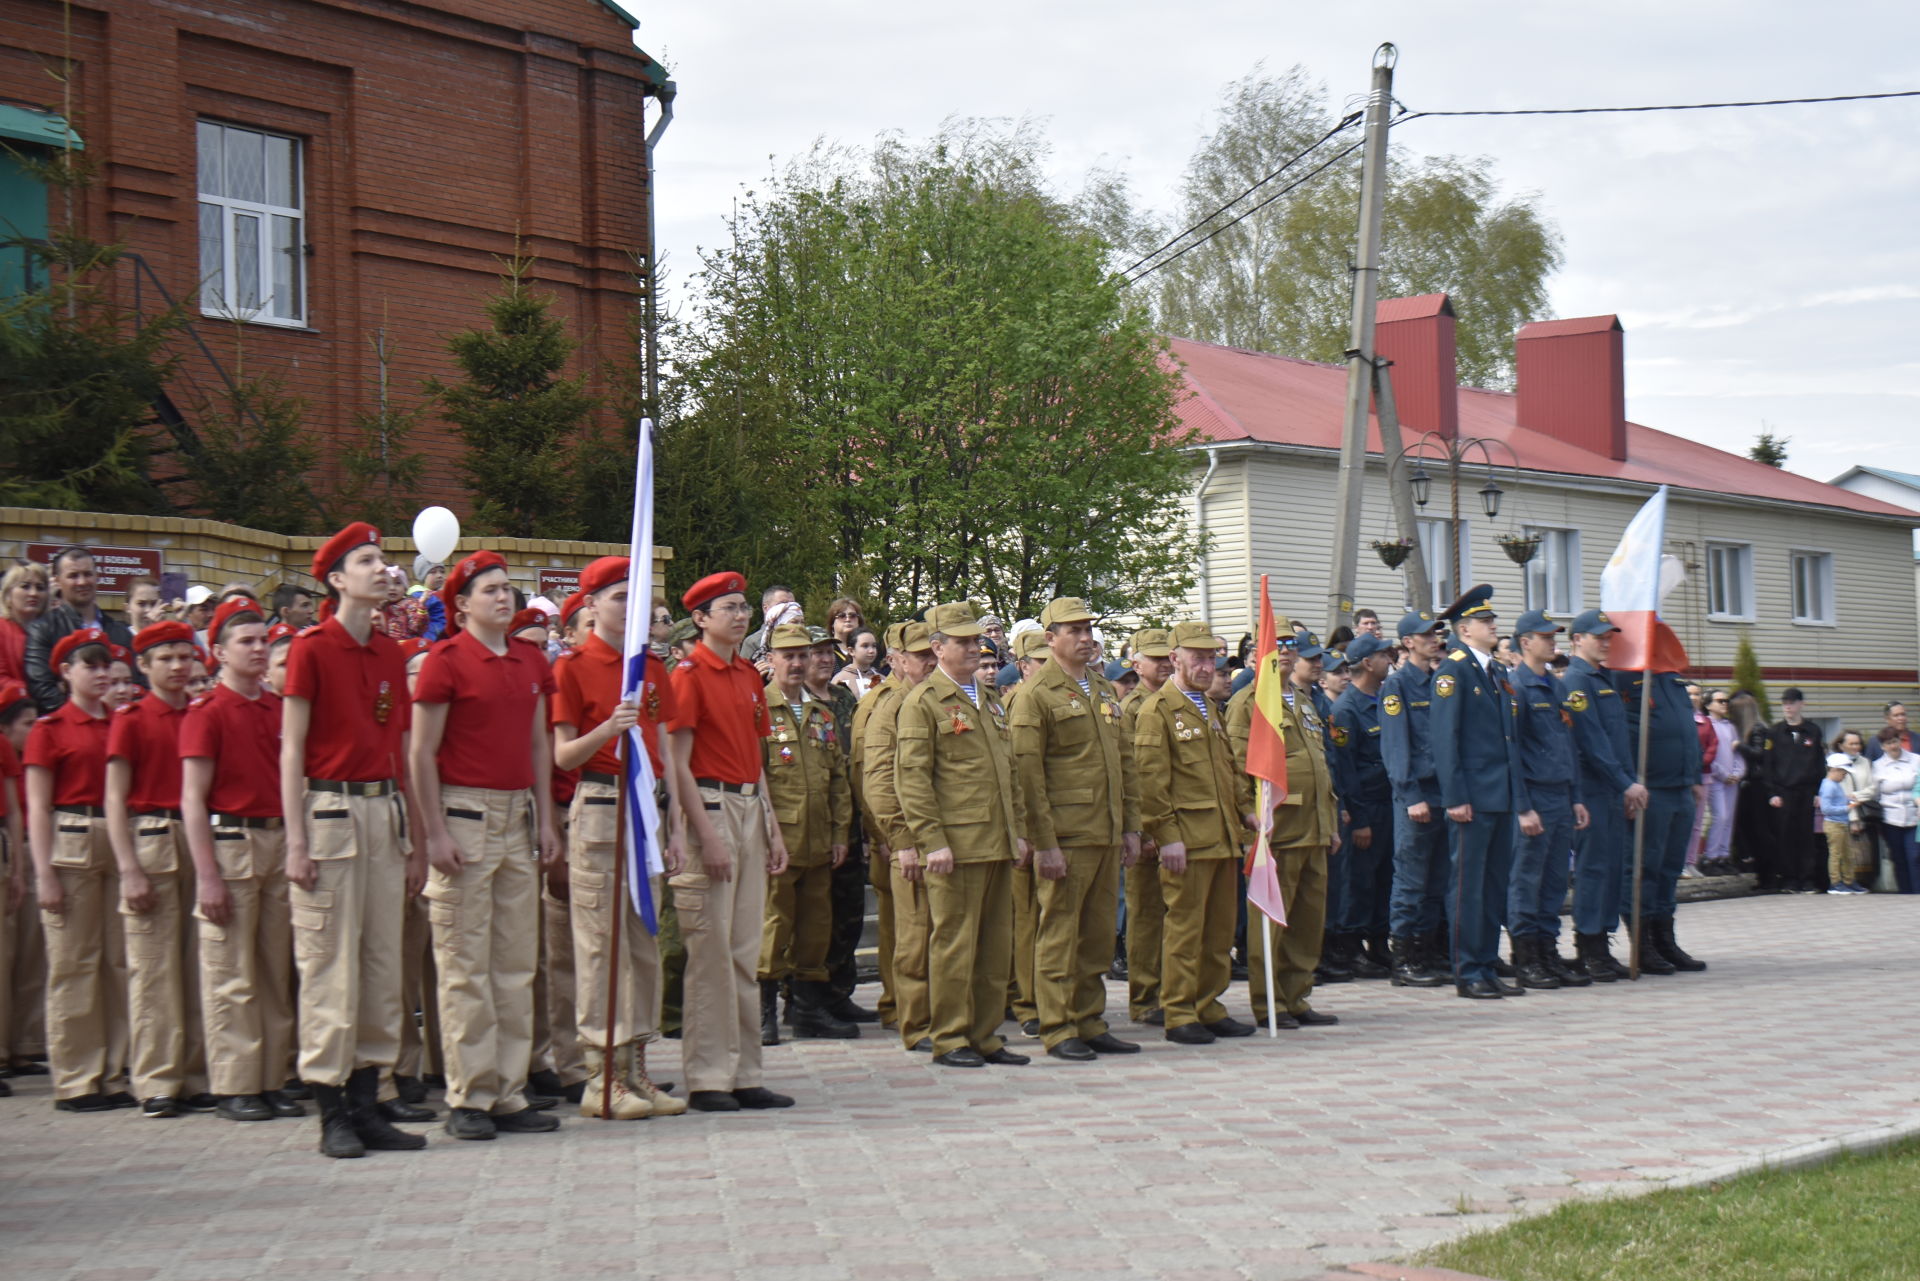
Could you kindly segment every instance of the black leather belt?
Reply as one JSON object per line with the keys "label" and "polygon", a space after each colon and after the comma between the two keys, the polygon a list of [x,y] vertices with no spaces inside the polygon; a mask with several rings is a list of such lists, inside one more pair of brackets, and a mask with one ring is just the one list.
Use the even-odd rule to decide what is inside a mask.
{"label": "black leather belt", "polygon": [[618,786],[620,781],[617,776],[611,774],[591,772],[582,772],[579,777],[579,782],[610,786]]}
{"label": "black leather belt", "polygon": [[55,805],[56,813],[93,818],[105,818],[104,808],[96,806],[74,805]]}
{"label": "black leather belt", "polygon": [[212,827],[237,827],[267,830],[280,829],[284,824],[284,819],[279,817],[259,817],[215,814],[210,816]]}
{"label": "black leather belt", "polygon": [[343,794],[348,796],[379,797],[392,794],[396,788],[393,780],[360,781],[345,781],[308,778],[305,784],[311,791]]}
{"label": "black leather belt", "polygon": [[697,787],[715,789],[745,796],[754,796],[758,789],[758,783],[736,783],[707,778],[695,778]]}
{"label": "black leather belt", "polygon": [[182,816],[180,810],[176,809],[163,808],[158,809],[135,811],[134,818],[164,818],[178,822]]}

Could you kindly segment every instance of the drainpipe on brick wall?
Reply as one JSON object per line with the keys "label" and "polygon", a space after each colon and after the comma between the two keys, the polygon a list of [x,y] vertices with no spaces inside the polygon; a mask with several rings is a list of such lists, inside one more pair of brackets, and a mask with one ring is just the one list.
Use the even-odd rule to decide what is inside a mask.
{"label": "drainpipe on brick wall", "polygon": [[[1194,525],[1197,538],[1204,533],[1204,501],[1207,488],[1218,468],[1218,447],[1209,447],[1207,451],[1208,461],[1205,473],[1195,489],[1194,498]],[[1201,618],[1211,625],[1210,594],[1210,579],[1207,555],[1203,554],[1199,563],[1198,587]]]}
{"label": "drainpipe on brick wall", "polygon": [[657,424],[659,416],[658,381],[657,283],[658,277],[655,187],[656,172],[654,155],[657,144],[672,120],[677,87],[674,81],[669,79],[650,91],[660,104],[658,117],[646,136],[644,144],[647,175],[647,272],[643,322],[643,352],[647,416]]}

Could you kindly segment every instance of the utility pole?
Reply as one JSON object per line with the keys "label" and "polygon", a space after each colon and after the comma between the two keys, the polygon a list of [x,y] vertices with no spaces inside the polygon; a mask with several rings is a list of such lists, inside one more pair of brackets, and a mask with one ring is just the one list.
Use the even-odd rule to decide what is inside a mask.
{"label": "utility pole", "polygon": [[1390,361],[1375,360],[1373,375],[1373,390],[1383,452],[1386,461],[1389,496],[1398,536],[1411,541],[1412,549],[1404,567],[1414,609],[1437,610],[1445,603],[1435,601],[1418,529],[1410,487],[1404,477],[1396,478],[1403,456],[1403,442],[1390,375]]}
{"label": "utility pole", "polygon": [[1370,395],[1374,374],[1375,315],[1392,81],[1398,50],[1390,43],[1382,43],[1375,52],[1364,126],[1363,172],[1353,292],[1353,304],[1345,421],[1339,469],[1334,545],[1329,596],[1329,631],[1351,621],[1357,577],[1357,563]]}

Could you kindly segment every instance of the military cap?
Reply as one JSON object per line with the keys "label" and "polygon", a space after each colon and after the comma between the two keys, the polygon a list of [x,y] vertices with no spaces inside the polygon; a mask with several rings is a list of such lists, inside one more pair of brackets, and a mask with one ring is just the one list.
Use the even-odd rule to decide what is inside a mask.
{"label": "military cap", "polygon": [[1203,621],[1192,620],[1176,624],[1170,630],[1167,641],[1169,648],[1187,648],[1214,651],[1222,647],[1226,642],[1214,634],[1209,624]]}
{"label": "military cap", "polygon": [[1169,634],[1166,629],[1150,628],[1133,632],[1129,643],[1132,654],[1158,658],[1170,656],[1170,645]]}
{"label": "military cap", "polygon": [[697,625],[690,617],[678,620],[673,625],[669,635],[669,645],[675,645],[684,643],[698,639],[700,632]]}
{"label": "military cap", "polygon": [[139,654],[165,644],[184,642],[190,644],[196,644],[194,630],[184,622],[173,620],[163,620],[144,627],[132,640],[132,653]]}
{"label": "military cap", "polygon": [[579,591],[583,598],[590,597],[611,586],[628,580],[631,568],[630,558],[624,557],[603,557],[592,562],[582,570],[579,580]]}
{"label": "military cap", "polygon": [[928,623],[915,621],[905,624],[900,647],[905,653],[925,653],[930,651],[932,629]]}
{"label": "military cap", "polygon": [[1005,690],[1017,684],[1021,677],[1017,664],[1009,663],[1002,666],[995,674],[995,684],[998,689]]}
{"label": "military cap", "polygon": [[1531,633],[1558,633],[1565,630],[1562,626],[1550,620],[1542,610],[1528,610],[1521,615],[1514,626],[1514,637]]}
{"label": "military cap", "polygon": [[775,650],[809,649],[815,643],[807,626],[796,624],[783,624],[774,628],[767,640],[767,649]]}
{"label": "military cap", "polygon": [[528,607],[517,612],[510,621],[507,630],[509,637],[525,629],[537,627],[544,633],[547,627],[548,617],[544,612],[536,608]]}
{"label": "military cap", "polygon": [[1109,681],[1117,681],[1134,673],[1125,664],[1117,660],[1111,660],[1104,665],[1103,674]]}
{"label": "military cap", "polygon": [[66,663],[74,652],[84,647],[97,645],[108,650],[110,656],[114,648],[104,630],[98,627],[85,627],[70,633],[56,642],[50,656],[50,666],[57,668]]}
{"label": "military cap", "polygon": [[450,623],[455,614],[455,601],[458,596],[465,593],[472,582],[482,574],[494,569],[505,571],[507,567],[505,559],[497,553],[489,550],[479,550],[462,559],[451,569],[439,594]]}
{"label": "military cap", "polygon": [[983,659],[990,659],[999,660],[1001,656],[999,647],[990,639],[982,635],[979,651],[979,657]]}
{"label": "military cap", "polygon": [[[586,598],[585,593],[577,590],[564,600],[559,611],[559,618],[563,627],[567,627],[585,603]],[[681,620],[686,623],[691,620]],[[680,624],[676,624],[676,630]]]}
{"label": "military cap", "polygon": [[743,575],[729,570],[706,576],[695,583],[683,594],[683,606],[690,610],[704,609],[714,601],[729,595],[746,593],[746,581]]}
{"label": "military cap", "polygon": [[282,622],[271,624],[268,630],[267,637],[270,648],[285,641],[292,641],[300,632],[289,624]]}
{"label": "military cap", "polygon": [[234,596],[215,610],[207,630],[209,642],[218,643],[224,628],[230,623],[236,621],[248,621],[265,622],[265,616],[260,603]]}
{"label": "military cap", "polygon": [[1407,612],[1399,621],[1397,631],[1399,637],[1405,638],[1413,635],[1445,630],[1445,624],[1428,611],[1420,610]]}
{"label": "military cap", "polygon": [[1256,676],[1252,668],[1242,668],[1236,672],[1230,683],[1230,694],[1236,694],[1251,684]]}
{"label": "military cap", "polygon": [[1574,635],[1600,635],[1619,630],[1603,610],[1591,609],[1581,613],[1574,621],[1570,630]]}
{"label": "military cap", "polygon": [[1391,646],[1387,641],[1370,633],[1362,632],[1348,643],[1345,652],[1345,659],[1348,665],[1356,667],[1365,659],[1379,653],[1390,652]]}
{"label": "military cap", "polygon": [[1016,658],[1027,659],[1046,656],[1051,652],[1047,632],[1031,630],[1023,633],[1013,641],[1013,647]]}
{"label": "military cap", "polygon": [[1323,658],[1329,651],[1321,645],[1317,637],[1310,632],[1296,633],[1297,641],[1297,654],[1299,658],[1308,660]]}
{"label": "military cap", "polygon": [[365,522],[355,522],[345,527],[324,542],[314,555],[312,563],[312,577],[324,584],[327,576],[353,551],[364,545],[381,546],[381,535],[373,525]]}
{"label": "military cap", "polygon": [[834,638],[831,632],[825,628],[807,624],[804,628],[810,637],[811,644],[815,646],[834,643]]}
{"label": "military cap", "polygon": [[29,691],[23,682],[13,679],[0,680],[0,710],[12,708],[29,698]]}
{"label": "military cap", "polygon": [[1082,598],[1063,597],[1052,600],[1041,613],[1039,620],[1043,627],[1051,627],[1057,624],[1091,621],[1096,617]]}
{"label": "military cap", "polygon": [[972,638],[983,634],[970,603],[964,601],[936,605],[929,612],[927,621],[932,632],[955,638]]}
{"label": "military cap", "polygon": [[904,623],[894,623],[885,628],[884,641],[885,646],[888,651],[896,651],[902,649],[904,632],[908,624]]}
{"label": "military cap", "polygon": [[1469,589],[1440,614],[1443,619],[1456,622],[1471,617],[1492,619],[1497,616],[1491,605],[1493,590],[1490,585],[1480,584]]}
{"label": "military cap", "polygon": [[1339,671],[1348,667],[1350,662],[1348,653],[1342,650],[1324,650],[1326,668],[1330,671]]}

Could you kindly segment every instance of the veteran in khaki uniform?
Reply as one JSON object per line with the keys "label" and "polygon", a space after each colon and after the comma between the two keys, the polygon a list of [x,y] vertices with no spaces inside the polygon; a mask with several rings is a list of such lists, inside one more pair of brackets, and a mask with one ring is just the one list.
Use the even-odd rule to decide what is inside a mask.
{"label": "veteran in khaki uniform", "polygon": [[928,619],[937,667],[904,701],[898,715],[895,786],[912,846],[924,851],[930,924],[929,994],[934,1060],[944,1066],[1021,1065],[1030,1060],[1007,1049],[997,1030],[1003,1018],[1012,942],[1010,863],[1027,855],[1022,798],[1012,779],[1012,751],[1004,714],[992,689],[977,684],[979,627],[969,603],[936,605]]}
{"label": "veteran in khaki uniform", "polygon": [[1161,886],[1166,906],[1161,982],[1166,1039],[1181,1044],[1207,1044],[1222,1036],[1251,1036],[1254,1027],[1229,1017],[1219,998],[1228,989],[1238,893],[1236,863],[1249,822],[1242,801],[1244,775],[1236,780],[1231,750],[1221,719],[1206,702],[1220,641],[1205,622],[1183,622],[1171,629],[1174,675],[1139,706],[1134,743],[1143,829],[1159,846]]}
{"label": "veteran in khaki uniform", "polygon": [[[1032,860],[1016,860],[1012,876],[1013,926],[1014,952],[1008,1004],[1025,1035],[1036,1036],[1041,1034],[1040,1013],[1035,996],[1039,917],[1039,897]],[[1012,695],[1049,665],[1048,633],[1043,630],[1031,630],[1021,633],[1012,644],[1021,679],[1002,700],[1011,712]]]}
{"label": "veteran in khaki uniform", "polygon": [[833,1016],[826,960],[832,932],[832,874],[847,858],[853,809],[845,754],[831,705],[810,696],[804,683],[814,641],[805,625],[783,624],[775,627],[767,643],[774,674],[766,687],[771,729],[762,745],[770,803],[789,851],[787,868],[769,881],[758,973],[761,996],[762,1045],[778,1045],[778,998],[781,982],[791,980],[795,1038],[858,1038],[859,1026]]}
{"label": "veteran in khaki uniform", "polygon": [[[1123,870],[1127,926],[1125,940],[1130,1018],[1152,1027],[1164,1024],[1160,1006],[1160,980],[1163,943],[1163,925],[1166,908],[1160,881],[1157,846],[1150,834],[1142,833],[1140,857]],[[1133,745],[1140,706],[1172,676],[1172,663],[1168,630],[1155,628],[1136,631],[1130,639],[1131,663],[1140,683],[1121,703],[1121,725],[1124,741]],[[1136,758],[1136,774],[1143,763]]]}
{"label": "veteran in khaki uniform", "polygon": [[[1326,757],[1326,730],[1293,645],[1280,645],[1276,651],[1285,680],[1283,691],[1286,710],[1281,729],[1286,749],[1287,792],[1275,813],[1270,845],[1288,921],[1274,931],[1274,979],[1282,1010],[1275,1013],[1274,1024],[1282,1029],[1335,1024],[1338,1017],[1314,1011],[1308,1003],[1315,968],[1319,964],[1327,915],[1329,858],[1339,848],[1339,806]],[[1246,809],[1252,809],[1251,781],[1245,770],[1254,708],[1250,683],[1228,702],[1226,720]],[[1249,925],[1249,995],[1256,1023],[1267,1022],[1266,930]]]}
{"label": "veteran in khaki uniform", "polygon": [[894,939],[890,849],[867,798],[865,732],[877,707],[884,701],[890,704],[895,700],[882,695],[897,694],[904,682],[897,669],[904,623],[887,627],[883,643],[890,672],[861,698],[851,719],[848,738],[848,776],[855,809],[859,815],[867,846],[869,884],[875,894],[877,934],[877,966],[883,991],[876,1007],[882,1027],[897,1027],[893,959]]}
{"label": "veteran in khaki uniform", "polygon": [[924,868],[901,807],[896,786],[897,715],[907,695],[928,677],[934,667],[927,623],[904,624],[893,674],[899,682],[873,707],[863,735],[864,794],[881,840],[887,846],[892,907],[893,961],[896,1024],[904,1047],[913,1052],[932,1052],[928,981],[928,954],[930,930]]}
{"label": "veteran in khaki uniform", "polygon": [[1089,665],[1095,651],[1091,612],[1080,598],[1053,600],[1040,615],[1053,660],[1016,689],[1008,709],[1017,784],[1023,791],[1039,904],[1035,991],[1042,1039],[1050,1057],[1087,1062],[1102,1054],[1135,1053],[1140,1047],[1111,1035],[1105,1017],[1104,973],[1111,959],[1121,867],[1139,858],[1139,811],[1131,747],[1122,734],[1119,699],[1102,673]]}

